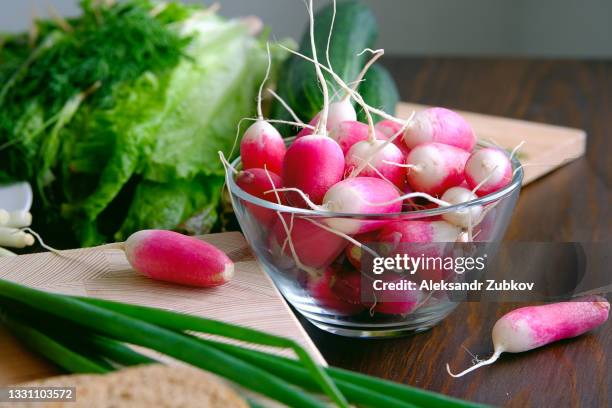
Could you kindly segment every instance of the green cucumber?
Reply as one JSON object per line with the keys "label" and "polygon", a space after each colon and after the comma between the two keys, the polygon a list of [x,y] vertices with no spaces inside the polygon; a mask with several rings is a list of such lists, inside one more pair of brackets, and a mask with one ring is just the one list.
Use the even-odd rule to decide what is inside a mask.
{"label": "green cucumber", "polygon": [[[347,1],[338,3],[332,38],[329,52],[331,65],[335,73],[348,83],[355,80],[370,55],[366,53],[358,56],[364,49],[374,47],[378,32],[375,16],[369,8],[360,1]],[[323,103],[322,93],[317,79],[314,65],[298,56],[292,55],[285,63],[278,79],[278,93],[289,105],[304,122],[308,122],[321,110]],[[322,63],[326,63],[325,53],[333,9],[331,5],[323,8],[315,16],[315,41],[318,59]],[[271,107],[270,118],[290,120],[290,116],[279,102],[275,101]],[[308,26],[304,33],[300,46],[299,52],[307,56],[312,56],[312,51]],[[337,86],[330,75],[326,74],[330,88],[330,95],[333,95]],[[279,128],[284,135],[289,136],[290,128]]]}
{"label": "green cucumber", "polygon": [[[382,110],[393,115],[399,100],[399,93],[395,82],[389,72],[382,65],[376,64],[369,69],[364,78],[364,80],[359,86],[358,91],[368,105]],[[364,110],[358,108],[358,120],[365,123],[367,121]],[[378,122],[382,119],[377,115],[373,115],[374,122]]]}

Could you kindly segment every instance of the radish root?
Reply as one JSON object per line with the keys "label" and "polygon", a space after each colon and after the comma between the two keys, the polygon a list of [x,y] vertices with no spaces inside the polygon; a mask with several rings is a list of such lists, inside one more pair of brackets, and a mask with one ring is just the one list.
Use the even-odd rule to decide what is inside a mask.
{"label": "radish root", "polygon": [[446,364],[447,373],[451,376],[455,378],[461,377],[483,366],[489,365],[497,361],[504,350],[496,350],[492,356],[488,359],[480,362],[465,370],[457,374],[454,374],[451,372],[449,364]]}

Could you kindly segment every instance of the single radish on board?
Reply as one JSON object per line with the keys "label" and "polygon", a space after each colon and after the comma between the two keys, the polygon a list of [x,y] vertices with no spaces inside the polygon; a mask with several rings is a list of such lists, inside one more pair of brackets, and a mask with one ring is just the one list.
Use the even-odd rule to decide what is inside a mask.
{"label": "single radish on board", "polygon": [[[401,211],[402,203],[398,191],[392,184],[379,178],[367,177],[353,177],[341,181],[332,186],[326,193],[323,199],[323,207],[329,211],[336,212],[367,215],[372,214],[382,214],[397,213]],[[335,230],[348,235],[359,234],[375,230],[390,221],[384,218],[363,220],[356,218],[346,218],[331,218],[325,219],[325,223]]]}
{"label": "single radish on board", "polygon": [[[280,255],[289,259],[293,258],[293,249],[300,263],[309,267],[317,269],[323,268],[331,264],[347,245],[347,241],[343,238],[326,230],[317,224],[306,219],[294,215],[293,219],[288,215],[283,213],[284,224],[277,215],[277,221],[273,225],[268,240],[268,246],[275,255]],[[285,225],[287,225],[290,233],[288,234]],[[290,241],[286,237],[289,235]]]}
{"label": "single radish on board", "polygon": [[[259,168],[253,168],[239,172],[236,178],[236,184],[244,191],[256,197],[270,202],[277,203],[277,199],[275,194],[268,191],[278,188],[282,186],[282,178],[274,172]],[[248,208],[252,215],[258,219],[263,225],[269,225],[277,216],[275,211],[250,202],[245,202],[245,206]],[[279,193],[280,204],[286,205],[284,193]]]}
{"label": "single radish on board", "polygon": [[[284,186],[299,189],[309,197],[315,203],[320,204],[325,194],[332,186],[340,181],[344,177],[345,161],[341,147],[332,139],[322,135],[308,135],[295,140],[287,150],[283,164],[282,178]],[[287,199],[294,205],[303,205],[300,199],[292,194],[287,194]]]}
{"label": "single radish on board", "polygon": [[468,159],[465,165],[465,178],[471,190],[477,188],[476,193],[479,196],[483,196],[499,190],[509,184],[512,179],[512,164],[507,154],[500,149],[494,148],[483,148],[473,153]]}
{"label": "single radish on board", "polygon": [[471,152],[476,144],[476,137],[475,133],[469,124],[458,114],[448,109],[438,107],[434,107],[418,112],[404,133],[403,139],[407,147],[411,149],[423,143],[434,142],[440,143],[457,147],[466,151]]}
{"label": "single radish on board", "polygon": [[234,264],[225,253],[214,246],[198,239],[171,231],[163,230],[143,230],[134,233],[127,239],[123,245],[129,263],[135,270],[152,279],[166,281],[186,285],[204,287],[212,287],[227,283],[234,275]]}
{"label": "single radish on board", "polygon": [[465,164],[469,157],[469,153],[457,147],[439,143],[425,143],[419,145],[412,149],[407,158],[406,162],[409,167],[407,170],[407,180],[413,190],[426,193],[434,196],[442,194],[451,187],[458,186],[465,180],[464,175],[464,170]]}
{"label": "single radish on board", "polygon": [[[483,209],[481,205],[469,205],[471,206],[455,211],[443,213],[442,218],[450,223],[460,227],[466,228],[474,226],[481,216]],[[452,187],[442,194],[441,200],[445,201],[453,205],[464,203],[478,198],[478,196],[468,189],[463,187]]]}
{"label": "single radish on board", "polygon": [[240,152],[243,169],[262,168],[267,167],[267,169],[275,173],[281,174],[283,161],[286,151],[285,144],[281,135],[271,124],[264,120],[257,120],[244,133],[240,146]]}
{"label": "single radish on board", "polygon": [[601,325],[608,319],[610,304],[606,299],[600,296],[587,296],[570,301],[537,306],[530,306],[517,309],[506,314],[495,323],[492,333],[495,354],[489,359],[481,362],[458,374],[453,374],[447,364],[446,368],[449,374],[454,377],[460,377],[480,367],[494,363],[503,352],[518,353],[534,349],[562,339],[575,337],[587,332]]}
{"label": "single radish on board", "polygon": [[[345,157],[346,167],[346,173],[355,176],[360,176],[380,178],[390,182],[399,188],[403,187],[406,177],[406,170],[394,164],[403,164],[405,157],[399,148],[391,143],[386,144],[384,140],[365,140],[356,143],[350,148]],[[369,160],[368,165],[364,167],[361,164],[367,159]],[[362,167],[358,174],[353,174],[354,171]]]}

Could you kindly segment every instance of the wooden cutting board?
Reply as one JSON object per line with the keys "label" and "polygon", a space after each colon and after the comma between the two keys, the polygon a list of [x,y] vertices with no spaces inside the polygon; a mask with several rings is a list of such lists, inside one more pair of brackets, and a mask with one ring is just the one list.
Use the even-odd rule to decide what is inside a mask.
{"label": "wooden cutting board", "polygon": [[[518,155],[521,163],[525,165],[524,170],[525,175],[523,185],[527,184],[563,165],[584,155],[586,150],[586,134],[583,130],[486,115],[475,113],[458,111],[471,124],[480,140],[492,141],[504,148],[511,150],[525,140],[525,142]],[[413,111],[418,111],[426,108],[426,106],[402,102],[397,105],[396,117],[405,118],[409,117]]]}
{"label": "wooden cutting board", "polygon": [[[314,358],[324,365],[324,360],[295,317],[276,288],[255,259],[241,233],[234,232],[203,236],[202,239],[215,245],[225,252],[235,263],[235,276],[228,284],[212,289],[190,288],[151,280],[138,274],[131,269],[122,250],[109,245],[99,247],[66,251],[67,256],[45,253],[6,258],[0,258],[0,279],[6,279],[41,289],[67,294],[98,297],[113,300],[163,308],[221,320],[292,338],[309,350]],[[49,376],[59,373],[55,367],[25,349],[5,329],[0,329],[0,386]],[[278,354],[291,355],[289,350]]]}

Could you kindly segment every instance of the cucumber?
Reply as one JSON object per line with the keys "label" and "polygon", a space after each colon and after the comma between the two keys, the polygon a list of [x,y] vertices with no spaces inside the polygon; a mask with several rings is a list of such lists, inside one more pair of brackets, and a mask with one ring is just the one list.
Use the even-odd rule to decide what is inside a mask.
{"label": "cucumber", "polygon": [[[337,3],[337,11],[330,48],[330,60],[333,70],[346,82],[351,82],[356,78],[369,56],[366,52],[362,56],[357,55],[365,48],[373,48],[377,37],[378,29],[374,15],[368,7],[359,1],[346,1]],[[292,55],[285,63],[278,79],[278,93],[289,105],[304,122],[308,122],[321,110],[323,103],[322,93],[317,79],[314,65],[298,56]],[[315,41],[318,59],[322,63],[326,63],[325,53],[333,9],[331,5],[323,8],[315,15]],[[270,117],[276,119],[290,119],[290,115],[286,111],[276,100],[271,107]],[[306,56],[312,56],[309,32],[309,27],[306,27],[300,46],[299,51]],[[326,75],[330,89],[331,96],[337,87],[330,75]],[[292,129],[287,127],[280,127],[281,133],[288,136]]]}
{"label": "cucumber", "polygon": [[[382,65],[376,64],[369,69],[364,78],[364,82],[360,84],[358,91],[361,95],[366,103],[371,106],[382,110],[393,115],[399,100],[399,93],[395,82],[388,71]],[[363,109],[358,109],[358,120],[365,123],[367,120]],[[374,122],[378,122],[382,119],[377,115],[373,115]]]}

